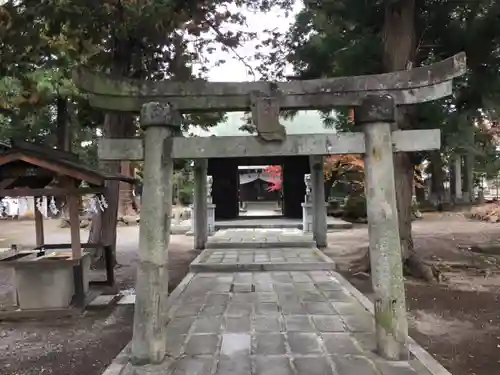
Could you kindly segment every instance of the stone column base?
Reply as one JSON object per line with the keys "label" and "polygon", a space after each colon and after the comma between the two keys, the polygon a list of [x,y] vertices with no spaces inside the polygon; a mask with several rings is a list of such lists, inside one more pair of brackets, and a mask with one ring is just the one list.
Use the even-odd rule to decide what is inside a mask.
{"label": "stone column base", "polygon": [[[215,222],[215,211],[216,205],[208,202],[207,207],[207,218],[208,236],[212,236],[214,235],[216,231]],[[191,218],[191,229],[184,234],[188,236],[193,236],[194,234],[195,216],[195,211],[193,205],[190,206],[190,207],[192,211]]]}
{"label": "stone column base", "polygon": [[302,203],[302,212],[303,210],[302,218],[302,222],[303,226],[302,229],[304,233],[312,233],[313,231],[313,214],[312,203],[307,202],[309,203]]}

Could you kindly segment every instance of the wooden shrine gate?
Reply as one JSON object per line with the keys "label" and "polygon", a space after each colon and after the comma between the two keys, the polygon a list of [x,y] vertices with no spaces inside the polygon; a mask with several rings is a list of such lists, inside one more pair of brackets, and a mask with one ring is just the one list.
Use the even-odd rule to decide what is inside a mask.
{"label": "wooden shrine gate", "polygon": [[[103,139],[99,146],[99,157],[104,160],[144,160],[144,182],[140,229],[140,242],[134,327],[131,351],[132,360],[138,364],[162,362],[165,353],[167,311],[166,306],[168,284],[166,248],[169,244],[173,159],[196,159],[195,211],[198,218],[195,230],[197,247],[203,247],[207,237],[206,220],[206,162],[207,158],[306,155],[311,157],[311,176],[313,188],[314,232],[319,245],[326,245],[326,219],[322,168],[323,156],[335,154],[364,154],[372,281],[375,297],[375,318],[379,353],[385,358],[395,360],[407,355],[407,324],[394,178],[393,152],[410,152],[440,148],[440,130],[391,131],[391,125],[395,120],[395,106],[435,100],[452,94],[452,80],[466,72],[465,54],[459,54],[436,64],[411,70],[370,76],[348,77],[276,83],[263,82],[213,83],[202,81],[178,82],[140,82],[129,80],[113,80],[109,77],[82,70],[75,72],[74,79],[78,86],[89,93],[92,105],[106,110],[140,112],[140,122],[144,132],[144,139]],[[359,133],[300,135],[286,136],[284,127],[279,124],[279,111],[287,109],[320,109],[340,106],[355,107],[356,122],[364,131]],[[182,114],[200,111],[244,111],[250,110],[259,136],[191,138],[174,137],[179,131]]]}

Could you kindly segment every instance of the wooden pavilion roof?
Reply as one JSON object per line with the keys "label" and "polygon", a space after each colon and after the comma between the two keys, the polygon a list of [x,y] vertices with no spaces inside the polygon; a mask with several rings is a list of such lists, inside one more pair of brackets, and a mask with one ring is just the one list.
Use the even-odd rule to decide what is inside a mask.
{"label": "wooden pavilion roof", "polygon": [[75,154],[24,141],[12,141],[10,145],[4,144],[0,144],[0,189],[16,188],[18,187],[38,189],[51,185],[62,178],[74,180],[76,188],[83,180],[90,186],[102,187],[107,180],[117,180],[130,183],[134,183],[134,179],[123,175],[110,173],[85,165]]}

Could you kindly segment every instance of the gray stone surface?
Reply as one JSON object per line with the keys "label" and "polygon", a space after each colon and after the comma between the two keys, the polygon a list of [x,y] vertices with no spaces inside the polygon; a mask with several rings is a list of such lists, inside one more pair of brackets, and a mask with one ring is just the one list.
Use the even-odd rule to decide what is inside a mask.
{"label": "gray stone surface", "polygon": [[99,295],[89,303],[87,307],[90,308],[95,308],[107,306],[116,301],[117,297],[116,295]]}
{"label": "gray stone surface", "polygon": [[21,309],[46,309],[69,308],[74,292],[74,284],[73,267],[71,263],[64,263],[60,262],[52,267],[15,267],[15,281],[17,296],[17,303]]}
{"label": "gray stone surface", "polygon": [[219,344],[220,336],[215,334],[208,334],[210,335],[202,334],[194,334],[189,336],[186,346],[185,354],[194,356],[199,355],[210,355],[216,352]]}
{"label": "gray stone surface", "polygon": [[313,357],[306,357],[302,358],[298,357],[293,360],[298,375],[312,375],[310,374],[319,375],[335,375],[329,362],[325,357],[320,357],[317,356]]}
{"label": "gray stone surface", "polygon": [[286,354],[285,338],[282,333],[257,333],[254,337],[255,354],[260,355],[282,355]]}
{"label": "gray stone surface", "polygon": [[[217,230],[230,229],[255,229],[253,228],[262,229],[298,229],[302,230],[302,219],[292,219],[279,217],[273,218],[264,218],[260,217],[256,218],[246,217],[237,220],[217,221],[215,225]],[[352,223],[344,221],[340,219],[331,217],[327,217],[327,229],[332,230],[349,229],[353,227]]]}
{"label": "gray stone surface", "polygon": [[252,375],[251,368],[251,362],[249,357],[236,357],[234,358],[222,358],[218,361],[216,369],[215,375]]}
{"label": "gray stone surface", "polygon": [[293,370],[291,366],[290,359],[286,357],[276,357],[264,356],[260,356],[256,358],[256,375],[292,375],[294,374]]}
{"label": "gray stone surface", "polygon": [[230,248],[237,249],[275,248],[296,247],[308,247],[312,248],[316,245],[311,234],[304,234],[300,229],[282,229],[274,228],[260,229],[238,228],[236,229],[225,229],[219,230],[207,241],[207,248],[216,249]]}
{"label": "gray stone surface", "polygon": [[301,354],[305,355],[310,354],[321,353],[321,350],[318,338],[319,338],[316,333],[302,332],[288,332],[288,342],[290,346],[290,349],[293,354]]}
{"label": "gray stone surface", "polygon": [[210,358],[199,358],[184,358],[176,362],[172,367],[172,375],[202,375],[210,373],[214,361]]}
{"label": "gray stone surface", "polygon": [[374,363],[364,356],[332,356],[331,358],[334,363],[336,368],[339,375],[349,375],[353,374],[360,375],[378,375]]}
{"label": "gray stone surface", "polygon": [[[276,271],[280,270],[287,271],[294,270],[298,271],[319,270],[334,270],[335,264],[319,250],[307,247],[303,248],[296,247],[292,248],[281,247],[267,249],[263,248],[253,249],[240,249],[236,248],[218,249],[206,249],[192,262],[190,267],[192,272],[218,272],[251,271]],[[237,282],[234,286],[238,288],[245,288],[245,282]],[[303,285],[303,288],[313,288],[310,282],[309,285]],[[227,286],[223,284],[218,287],[225,289]],[[289,281],[293,281],[288,274]]]}
{"label": "gray stone surface", "polygon": [[[373,317],[339,281],[337,274],[331,271],[315,271],[293,272],[278,271],[268,272],[196,273],[173,303],[169,313],[171,318],[167,326],[168,340],[168,358],[163,367],[156,367],[151,375],[221,374],[240,375],[266,374],[279,375],[430,375],[422,367],[414,366],[415,360],[393,363],[385,362],[374,353]],[[268,290],[264,291],[227,292],[221,290],[220,285],[228,285],[232,288],[235,283],[253,286],[259,283],[269,286]],[[309,285],[305,291],[302,285]],[[209,311],[215,312],[212,316]]]}
{"label": "gray stone surface", "polygon": [[223,333],[222,336],[222,343],[220,353],[221,356],[226,357],[248,357],[251,352],[251,335],[248,333]]}
{"label": "gray stone surface", "polygon": [[347,333],[340,333],[323,333],[322,338],[325,348],[328,353],[340,355],[358,355],[362,354],[362,350],[360,346],[352,336],[351,334]]}

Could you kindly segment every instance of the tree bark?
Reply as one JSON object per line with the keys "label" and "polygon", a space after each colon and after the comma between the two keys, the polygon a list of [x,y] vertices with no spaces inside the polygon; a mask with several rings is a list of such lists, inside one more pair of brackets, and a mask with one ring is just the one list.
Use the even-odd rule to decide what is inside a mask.
{"label": "tree bark", "polygon": [[[120,182],[119,189],[119,196],[118,217],[131,216],[136,216],[137,212],[135,208],[133,194],[133,185],[128,183]],[[120,172],[121,174],[129,177],[133,177],[130,161],[120,161]]]}
{"label": "tree bark", "polygon": [[473,203],[475,199],[474,192],[474,172],[475,156],[469,150],[464,158],[464,184],[463,188],[464,192],[464,199],[466,198],[468,202]]}
{"label": "tree bark", "polygon": [[[415,0],[388,1],[385,7],[385,13],[383,33],[383,67],[386,72],[411,69],[415,60],[416,50],[415,19]],[[396,181],[396,194],[400,235],[403,260],[405,264],[405,270],[416,277],[423,278],[430,282],[435,280],[431,269],[423,263],[414,250],[411,228],[412,218],[412,207],[413,164],[408,153],[396,153],[394,157]],[[415,108],[409,107],[399,107],[396,114],[397,121],[395,127],[401,129],[411,129],[415,118]]]}
{"label": "tree bark", "polygon": [[[116,230],[119,204],[120,184],[118,181],[106,181],[106,197],[108,206],[104,212],[95,214],[102,216],[99,218],[93,218],[88,240],[89,243],[99,243],[112,247],[114,256],[114,261],[116,264]],[[110,75],[118,78],[129,77],[131,69],[132,47],[130,40],[123,38],[119,38],[115,36]],[[107,112],[105,118],[103,129],[103,137],[112,138],[129,137],[135,134],[135,130],[132,114],[117,112]],[[121,161],[100,161],[101,168],[111,173],[121,173]],[[103,267],[102,255],[95,267]]]}
{"label": "tree bark", "polygon": [[[68,103],[67,98],[59,96],[56,99],[56,147],[61,150],[71,152],[72,135],[69,124]],[[55,197],[56,204],[60,211],[60,227],[65,228],[70,228],[69,207],[64,196],[59,197]]]}
{"label": "tree bark", "polygon": [[56,132],[57,138],[56,144],[57,148],[64,151],[71,152],[72,135],[70,127],[69,118],[68,99],[58,96],[56,100],[57,114],[56,122],[57,128]]}
{"label": "tree bark", "polygon": [[454,158],[452,158],[448,165],[449,171],[449,178],[450,194],[450,198],[451,202],[456,202],[457,193],[456,192],[456,178],[455,173],[456,175],[455,168],[455,162]]}
{"label": "tree bark", "polygon": [[425,188],[423,187],[416,187],[415,190],[416,199],[418,204],[422,204],[425,203],[426,198],[425,195]]}
{"label": "tree bark", "polygon": [[435,150],[430,152],[430,158],[432,171],[431,180],[432,194],[436,201],[437,208],[441,210],[444,202],[444,179],[443,162],[439,150]]}

